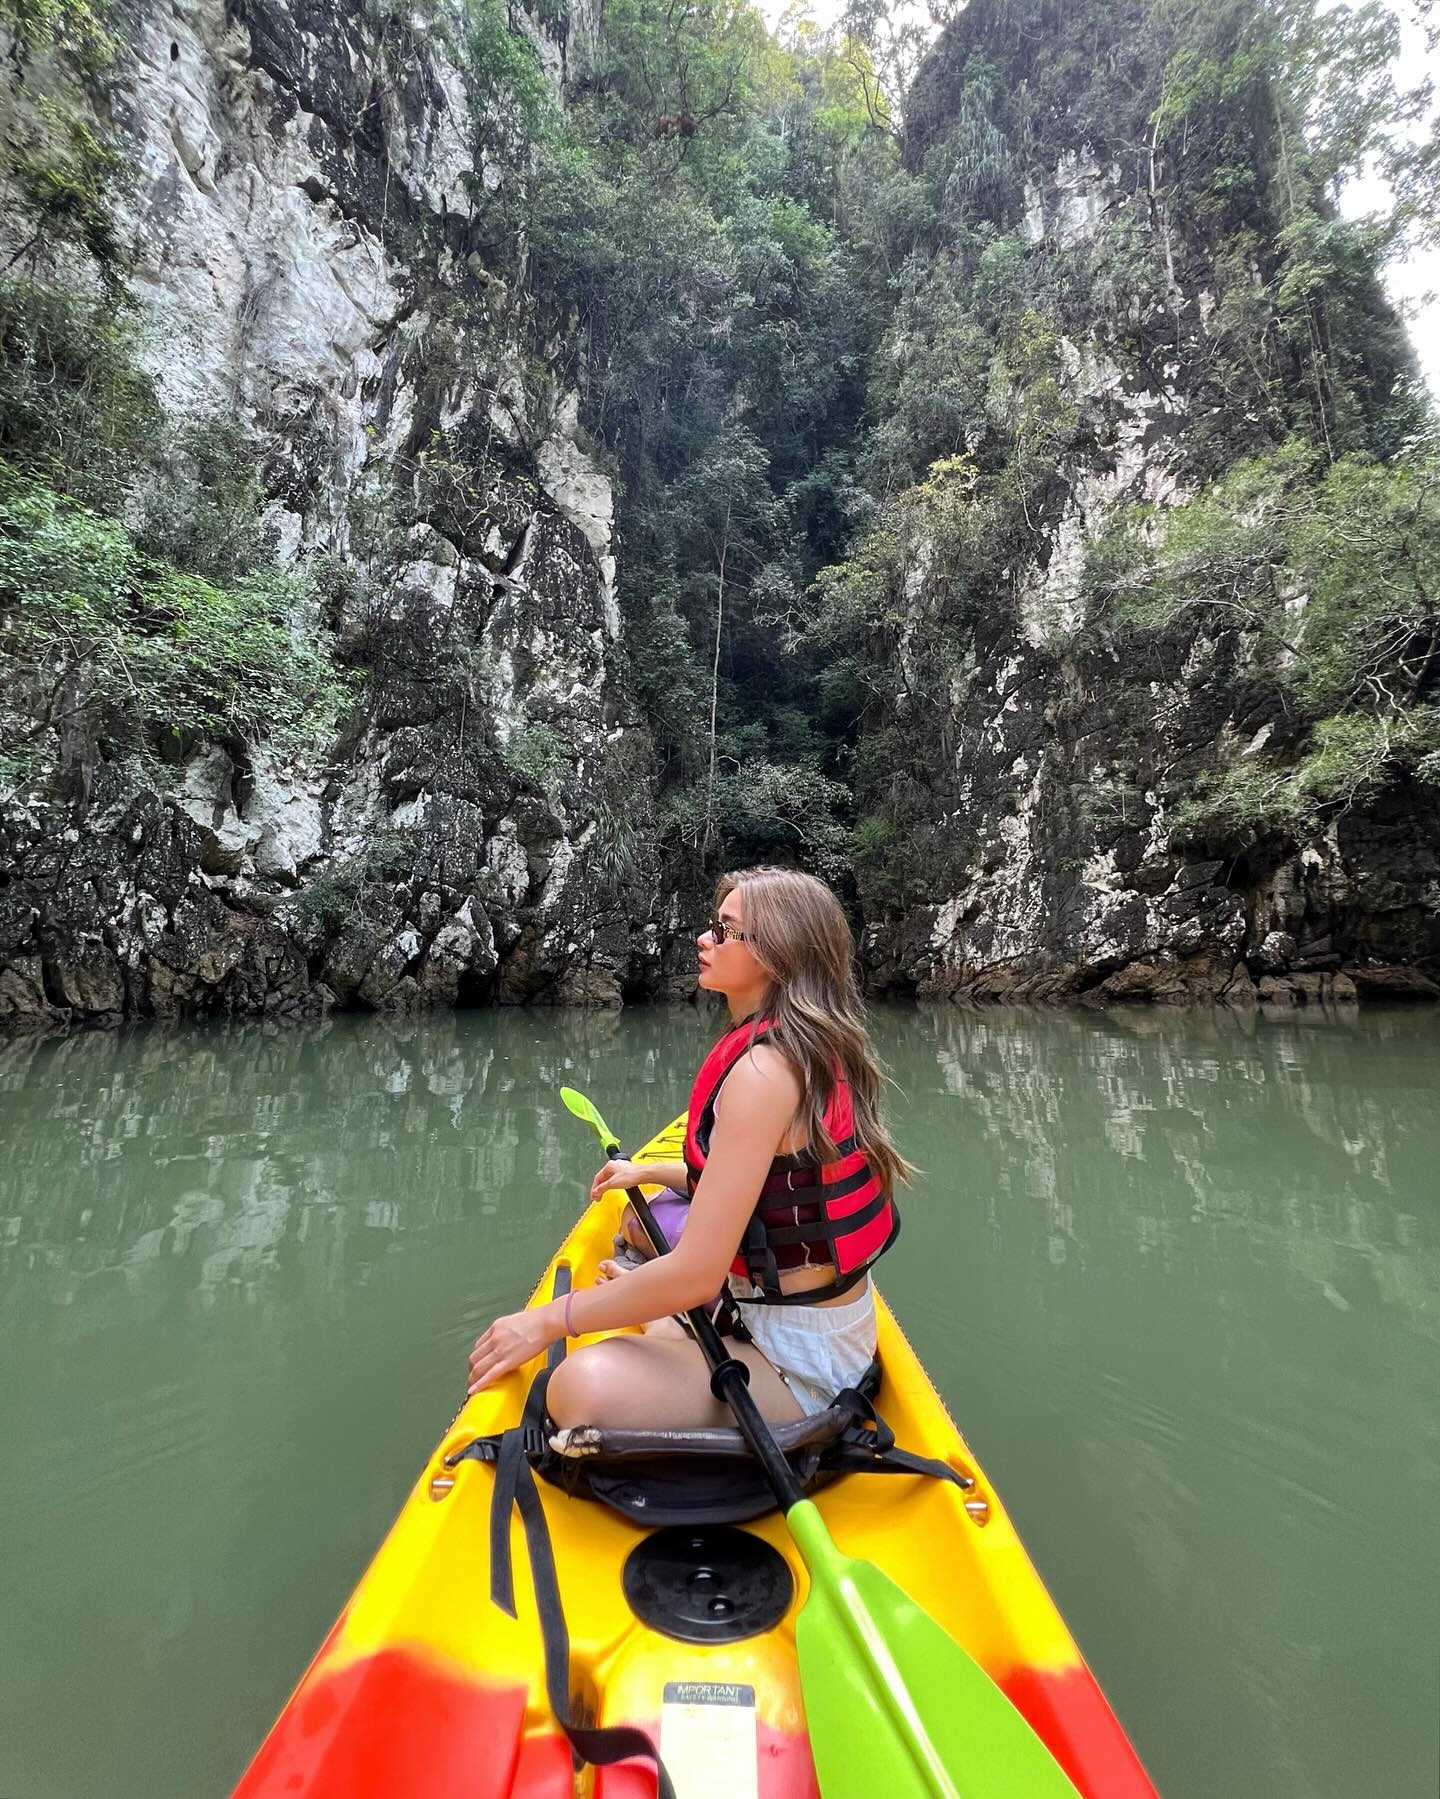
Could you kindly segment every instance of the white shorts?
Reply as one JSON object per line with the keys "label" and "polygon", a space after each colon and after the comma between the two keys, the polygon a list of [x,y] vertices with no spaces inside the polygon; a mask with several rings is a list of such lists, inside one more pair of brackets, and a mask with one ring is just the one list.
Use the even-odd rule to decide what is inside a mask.
{"label": "white shorts", "polygon": [[807,1417],[826,1409],[839,1389],[856,1384],[876,1355],[877,1325],[872,1287],[868,1276],[855,1296],[835,1305],[771,1305],[746,1301],[760,1290],[744,1277],[729,1276],[729,1287],[743,1322],[754,1343],[776,1369]]}

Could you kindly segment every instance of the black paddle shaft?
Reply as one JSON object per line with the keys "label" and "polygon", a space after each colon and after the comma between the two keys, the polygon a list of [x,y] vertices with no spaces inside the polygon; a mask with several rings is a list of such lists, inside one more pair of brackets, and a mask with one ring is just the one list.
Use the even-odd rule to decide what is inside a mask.
{"label": "black paddle shaft", "polygon": [[[741,1432],[757,1458],[784,1512],[805,1497],[797,1478],[778,1447],[748,1389],[749,1366],[729,1354],[709,1315],[700,1307],[686,1312],[686,1317],[711,1368],[711,1386],[715,1396],[730,1407]],[[627,1197],[657,1255],[667,1254],[670,1248],[640,1188],[627,1189]]]}

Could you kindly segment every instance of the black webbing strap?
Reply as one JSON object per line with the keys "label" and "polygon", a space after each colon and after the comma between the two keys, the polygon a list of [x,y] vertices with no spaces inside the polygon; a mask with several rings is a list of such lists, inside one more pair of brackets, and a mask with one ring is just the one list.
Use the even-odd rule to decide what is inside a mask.
{"label": "black webbing strap", "polygon": [[[531,1383],[518,1425],[495,1438],[478,1440],[463,1452],[477,1459],[495,1460],[496,1478],[489,1523],[492,1603],[512,1618],[516,1616],[510,1548],[510,1517],[517,1504],[523,1477],[530,1477],[530,1457],[542,1454],[545,1447],[545,1403],[550,1375],[564,1359],[569,1341],[562,1335],[548,1350],[544,1366]],[[562,1263],[556,1270],[551,1297],[560,1298],[571,1290],[572,1278],[568,1264]],[[569,1715],[568,1705],[558,1715],[563,1722]]]}
{"label": "black webbing strap", "polygon": [[959,1473],[943,1461],[897,1448],[893,1431],[867,1396],[850,1387],[841,1391],[832,1403],[851,1413],[851,1420],[838,1440],[823,1452],[822,1465],[827,1472],[915,1474],[944,1479],[968,1491],[974,1484],[973,1477]]}
{"label": "black webbing strap", "polygon": [[769,1248],[764,1227],[753,1212],[746,1224],[740,1249],[752,1283],[763,1291],[779,1288],[779,1270],[772,1250]]}
{"label": "black webbing strap", "polygon": [[[580,1761],[601,1767],[635,1757],[654,1762],[658,1780],[658,1799],[675,1799],[674,1789],[655,1744],[647,1732],[632,1726],[592,1727],[570,1723],[569,1644],[553,1550],[541,1500],[528,1459],[520,1453],[514,1493],[525,1533],[544,1651],[547,1696],[552,1710]],[[497,1484],[491,1519],[501,1507],[497,1466]]]}
{"label": "black webbing strap", "polygon": [[[562,1338],[559,1356],[552,1352],[530,1386],[519,1424],[495,1439],[478,1439],[453,1459],[494,1460],[496,1469],[490,1516],[491,1601],[512,1618],[516,1617],[510,1537],[511,1511],[518,1509],[524,1531],[544,1652],[546,1690],[551,1709],[578,1761],[601,1767],[635,1757],[653,1761],[658,1772],[658,1799],[675,1799],[674,1789],[652,1737],[639,1728],[578,1726],[571,1722],[569,1641],[553,1548],[530,1459],[545,1449],[545,1401],[550,1375],[565,1354]],[[563,1290],[557,1278],[556,1291],[569,1290],[568,1270],[561,1271],[566,1277]]]}
{"label": "black webbing strap", "polygon": [[894,1447],[884,1450],[873,1449],[842,1440],[823,1454],[822,1465],[826,1472],[844,1473],[912,1474],[944,1479],[967,1491],[974,1486],[973,1478],[959,1473],[941,1460],[921,1456]]}
{"label": "black webbing strap", "polygon": [[[770,1224],[761,1216],[760,1222],[768,1242],[776,1247],[823,1241],[833,1256],[835,1238],[840,1235],[847,1235],[869,1223],[892,1203],[891,1196],[882,1190],[855,1211],[837,1220],[828,1219],[823,1213],[814,1220],[790,1224]],[[758,1210],[763,1214],[799,1210],[787,1207],[769,1207],[762,1205]],[[834,1196],[832,1190],[825,1189],[826,1200]],[[858,1191],[860,1182],[851,1191]]]}

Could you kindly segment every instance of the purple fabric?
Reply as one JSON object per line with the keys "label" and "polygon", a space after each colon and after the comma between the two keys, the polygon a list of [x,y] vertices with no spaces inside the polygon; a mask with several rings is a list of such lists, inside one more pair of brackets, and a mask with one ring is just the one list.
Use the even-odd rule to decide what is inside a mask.
{"label": "purple fabric", "polygon": [[673,1249],[683,1233],[690,1214],[690,1200],[671,1188],[667,1188],[650,1200],[650,1209],[669,1246]]}
{"label": "purple fabric", "polygon": [[[657,1225],[672,1250],[683,1233],[690,1215],[690,1199],[671,1188],[667,1188],[649,1200],[649,1204]],[[723,1292],[723,1288],[707,1304],[704,1309],[712,1313]]]}

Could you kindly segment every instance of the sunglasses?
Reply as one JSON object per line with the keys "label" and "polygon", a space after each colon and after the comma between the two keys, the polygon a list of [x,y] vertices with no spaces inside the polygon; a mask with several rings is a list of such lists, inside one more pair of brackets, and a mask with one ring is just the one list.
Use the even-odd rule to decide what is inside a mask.
{"label": "sunglasses", "polygon": [[749,942],[752,938],[737,927],[718,917],[713,917],[707,922],[706,930],[717,946],[724,943],[728,938],[741,942]]}

